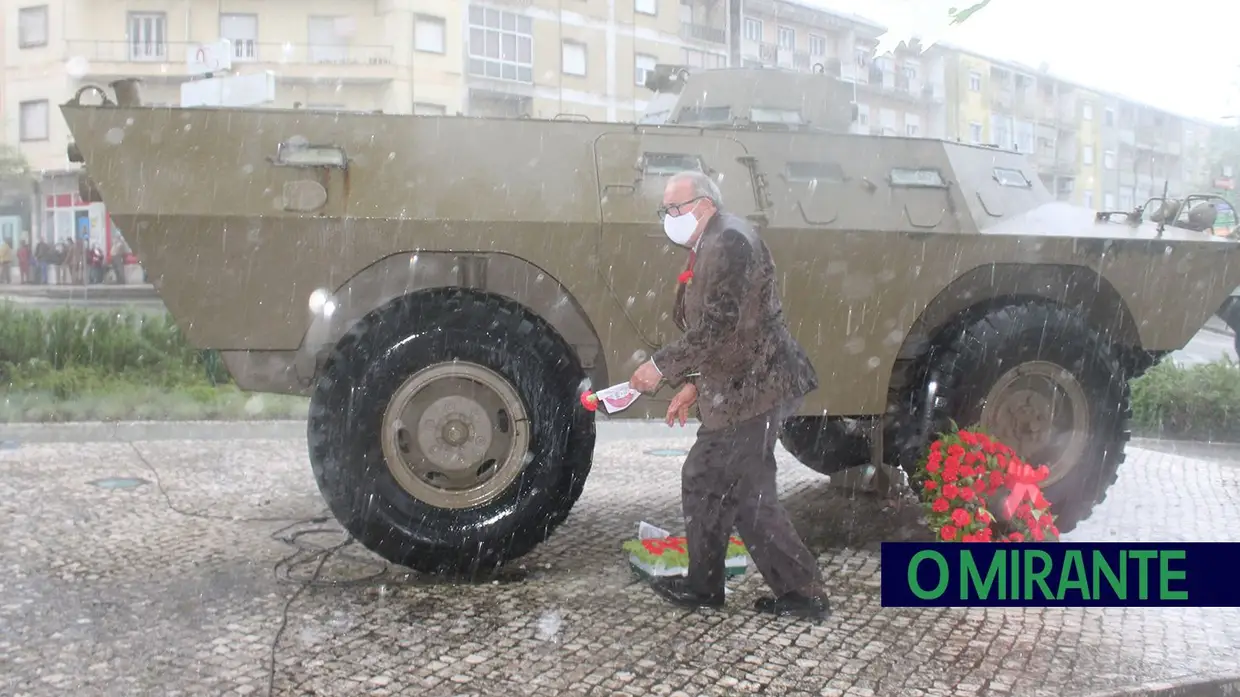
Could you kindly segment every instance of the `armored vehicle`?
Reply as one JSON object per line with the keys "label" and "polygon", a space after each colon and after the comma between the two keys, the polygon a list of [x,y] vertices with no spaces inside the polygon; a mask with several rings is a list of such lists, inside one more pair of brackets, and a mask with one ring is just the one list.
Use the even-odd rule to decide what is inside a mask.
{"label": "armored vehicle", "polygon": [[[1117,477],[1129,431],[1129,380],[1190,340],[1240,281],[1238,243],[1204,232],[1191,210],[1155,221],[1147,211],[1097,212],[1054,200],[1025,155],[992,147],[855,133],[852,89],[827,72],[799,74],[748,68],[694,73],[663,66],[651,78],[664,100],[643,124],[282,110],[143,107],[133,82],[114,83],[117,98],[85,89],[61,109],[74,138],[69,157],[83,163],[83,195],[106,203],[189,342],[220,352],[240,388],[309,397],[308,454],[322,494],[341,523],[366,546],[393,562],[426,571],[466,573],[525,555],[566,519],[590,472],[597,416],[579,407],[581,390],[621,382],[660,345],[679,336],[671,317],[674,289],[687,254],[666,240],[655,215],[669,174],[695,167],[716,178],[725,208],[757,224],[778,265],[788,325],[813,358],[822,385],[786,425],[783,444],[800,461],[823,474],[877,460],[910,468],[947,420],[982,425],[1052,472],[1047,491],[1065,531],[1087,517]],[[662,417],[671,393],[665,389],[613,418]]]}

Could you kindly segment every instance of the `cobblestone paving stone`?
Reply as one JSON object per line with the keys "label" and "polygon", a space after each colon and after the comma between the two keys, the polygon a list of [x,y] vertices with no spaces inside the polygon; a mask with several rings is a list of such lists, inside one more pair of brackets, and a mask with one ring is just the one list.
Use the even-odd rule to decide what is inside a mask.
{"label": "cobblestone paving stone", "polygon": [[[479,585],[449,585],[387,569],[378,579],[348,584],[384,570],[377,558],[355,545],[326,562],[317,582],[292,601],[276,650],[275,695],[983,695],[1070,695],[1147,680],[1230,672],[1240,668],[1240,611],[1179,609],[900,609],[879,607],[878,542],[919,536],[916,508],[839,490],[780,451],[782,495],[826,572],[836,613],[821,626],[759,616],[748,609],[764,587],[755,571],[733,585],[727,610],[686,613],[670,608],[633,579],[618,547],[642,519],[679,531],[679,458],[647,454],[647,450],[689,447],[686,438],[602,442],[584,496],[553,538],[512,568],[513,577]],[[266,695],[271,646],[296,583],[277,581],[272,565],[297,550],[278,538],[299,530],[320,529],[297,540],[325,547],[345,539],[334,522],[295,524],[324,513],[301,442],[249,440],[30,445],[0,453],[0,695]],[[1108,501],[1069,540],[1235,540],[1240,526],[1240,465],[1133,448]],[[153,484],[127,490],[98,489],[91,481],[120,476],[145,478]],[[315,559],[290,569],[294,581],[310,577]]]}

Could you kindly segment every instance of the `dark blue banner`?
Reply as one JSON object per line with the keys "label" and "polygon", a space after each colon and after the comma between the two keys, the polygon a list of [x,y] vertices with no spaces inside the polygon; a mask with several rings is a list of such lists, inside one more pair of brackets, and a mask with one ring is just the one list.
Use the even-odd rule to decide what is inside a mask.
{"label": "dark blue banner", "polygon": [[881,605],[887,607],[1134,607],[1176,606],[1195,607],[1240,607],[1240,543],[934,543],[881,543]]}

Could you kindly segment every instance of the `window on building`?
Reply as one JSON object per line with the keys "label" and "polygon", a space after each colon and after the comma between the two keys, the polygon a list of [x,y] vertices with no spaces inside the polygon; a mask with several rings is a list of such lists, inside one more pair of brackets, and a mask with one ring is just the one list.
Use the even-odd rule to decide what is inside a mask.
{"label": "window on building", "polygon": [[654,70],[657,63],[657,57],[646,54],[636,54],[635,59],[635,84],[639,86],[644,86],[648,75]]}
{"label": "window on building", "polygon": [[234,61],[248,61],[257,59],[258,47],[258,16],[254,14],[220,14],[220,37],[231,42]]}
{"label": "window on building", "polygon": [[49,25],[47,4],[39,6],[22,8],[18,10],[18,37],[19,48],[25,49],[47,46],[49,39],[48,35]]}
{"label": "window on building", "polygon": [[1089,190],[1083,192],[1083,203],[1085,207],[1093,209],[1094,205],[1094,195],[1093,191],[1087,191]]}
{"label": "window on building", "polygon": [[905,114],[905,135],[909,137],[920,137],[921,134],[920,129],[920,119],[919,115],[913,114]]}
{"label": "window on building", "polygon": [[971,122],[969,125],[969,132],[970,142],[973,144],[979,144],[982,142],[983,132],[983,124],[976,122]]}
{"label": "window on building", "polygon": [[413,105],[413,115],[439,116],[446,115],[446,107],[442,105],[431,103],[425,103],[415,102]]}
{"label": "window on building", "polygon": [[905,79],[911,81],[917,79],[918,69],[918,64],[911,62],[906,62],[900,69],[901,73]]}
{"label": "window on building", "polygon": [[813,34],[809,34],[809,52],[812,57],[825,57],[827,54],[827,41],[826,37]]}
{"label": "window on building", "polygon": [[347,60],[348,52],[348,18],[331,16],[310,16],[308,20],[307,30],[309,58],[312,63],[342,63]]}
{"label": "window on building", "polygon": [[1103,165],[1105,169],[1112,170],[1116,168],[1116,155],[1114,151],[1108,150],[1104,152],[1104,156]]}
{"label": "window on building", "polygon": [[1119,200],[1120,210],[1127,211],[1132,209],[1134,205],[1133,200],[1133,195],[1131,191],[1125,190],[1120,192]]}
{"label": "window on building", "polygon": [[1104,210],[1115,210],[1115,198],[1114,194],[1110,193],[1106,193],[1104,196]]}
{"label": "window on building", "polygon": [[796,34],[794,28],[779,26],[777,38],[779,48],[789,50],[795,50],[796,44]]}
{"label": "window on building", "polygon": [[744,20],[743,27],[744,38],[748,41],[757,42],[761,42],[763,37],[763,25],[761,20],[746,17]]}
{"label": "window on building", "polygon": [[130,61],[163,61],[168,59],[166,26],[167,22],[165,13],[140,13],[134,12],[128,14],[128,52]]}
{"label": "window on building", "polygon": [[1084,103],[1082,107],[1082,120],[1092,120],[1093,116],[1093,109],[1092,104],[1088,103]]}
{"label": "window on building", "polygon": [[881,134],[885,136],[894,136],[899,134],[897,127],[897,115],[895,109],[884,108],[880,108],[879,113]]}
{"label": "window on building", "polygon": [[713,69],[726,67],[727,61],[726,55],[713,53],[694,49],[684,48],[682,54],[684,58],[683,64],[691,68]]}
{"label": "window on building", "polygon": [[1115,124],[1115,113],[1114,109],[1107,107],[1104,111],[1104,125],[1108,127],[1113,127]]}
{"label": "window on building", "polygon": [[636,12],[649,15],[657,15],[657,0],[634,0],[634,8]]}
{"label": "window on building", "polygon": [[416,51],[443,54],[446,50],[446,24],[444,18],[426,15],[418,15],[415,19],[415,29],[414,46]]}
{"label": "window on building", "polygon": [[487,7],[469,6],[469,71],[471,75],[523,82],[532,82],[532,19],[527,16]]}
{"label": "window on building", "polygon": [[20,140],[24,142],[37,141],[45,141],[49,139],[49,104],[48,100],[20,102]]}
{"label": "window on building", "polygon": [[1088,166],[1092,166],[1094,162],[1094,145],[1086,145],[1082,151],[1082,164]]}
{"label": "window on building", "polygon": [[859,125],[868,127],[869,123],[869,106],[865,104],[857,104],[858,113],[857,122]]}
{"label": "window on building", "polygon": [[982,74],[976,71],[970,71],[969,76],[969,90],[972,92],[980,92],[982,88]]}
{"label": "window on building", "polygon": [[854,51],[854,58],[856,65],[862,68],[868,67],[870,60],[870,51],[864,48],[857,47]]}
{"label": "window on building", "polygon": [[587,60],[587,49],[585,44],[570,40],[564,40],[562,44],[562,70],[566,75],[586,76]]}

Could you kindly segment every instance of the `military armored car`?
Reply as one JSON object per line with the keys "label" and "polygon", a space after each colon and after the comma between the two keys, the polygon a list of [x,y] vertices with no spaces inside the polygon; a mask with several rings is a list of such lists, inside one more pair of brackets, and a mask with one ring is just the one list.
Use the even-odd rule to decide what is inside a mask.
{"label": "military armored car", "polygon": [[[322,493],[342,525],[366,546],[393,562],[426,571],[469,572],[522,556],[544,540],[569,514],[590,471],[597,416],[579,407],[580,391],[624,381],[657,347],[679,335],[670,314],[685,251],[668,244],[655,215],[669,175],[700,168],[719,182],[723,207],[756,223],[777,261],[788,324],[810,353],[822,384],[785,428],[783,443],[800,461],[823,474],[877,460],[910,468],[947,420],[982,424],[1030,460],[1052,469],[1046,492],[1066,532],[1089,515],[1118,475],[1129,433],[1129,380],[1187,343],[1240,282],[1240,247],[1201,228],[1190,209],[1153,221],[1151,208],[1098,212],[1054,200],[1022,153],[940,140],[854,134],[851,88],[829,74],[737,69],[696,72],[664,65],[650,78],[661,93],[643,124],[275,110],[143,107],[132,82],[81,93],[61,109],[74,138],[70,156],[84,164],[82,193],[107,204],[184,334],[196,347],[218,349],[240,388],[310,397],[309,458]],[[666,389],[613,418],[662,417],[671,393]]]}

